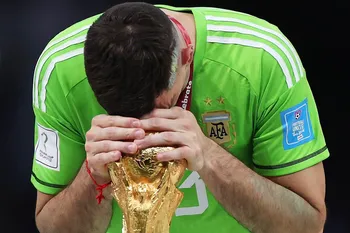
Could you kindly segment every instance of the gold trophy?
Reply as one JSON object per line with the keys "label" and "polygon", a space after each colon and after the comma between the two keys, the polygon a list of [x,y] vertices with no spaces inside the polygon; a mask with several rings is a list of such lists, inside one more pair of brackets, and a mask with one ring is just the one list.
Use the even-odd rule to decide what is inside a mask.
{"label": "gold trophy", "polygon": [[139,151],[136,155],[124,155],[118,162],[110,163],[108,166],[112,182],[112,194],[118,203],[123,213],[123,228],[122,233],[169,233],[169,230],[172,218],[183,197],[183,193],[179,191],[176,187],[184,175],[186,164],[185,160],[162,162],[157,161],[156,156],[158,153],[168,151],[174,149],[173,147],[154,147]]}

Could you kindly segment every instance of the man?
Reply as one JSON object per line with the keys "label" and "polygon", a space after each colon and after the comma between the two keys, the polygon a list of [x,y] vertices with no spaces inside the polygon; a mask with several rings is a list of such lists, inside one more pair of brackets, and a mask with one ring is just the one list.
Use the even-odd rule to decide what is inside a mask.
{"label": "man", "polygon": [[[157,156],[162,161],[185,158],[189,169],[179,187],[185,196],[173,218],[170,231],[174,233],[216,232],[255,233],[320,233],[326,220],[324,169],[322,163],[329,155],[318,117],[317,108],[302,65],[296,51],[278,28],[259,18],[229,10],[210,8],[182,8],[133,2],[116,5],[104,13],[79,22],[60,33],[48,44],[38,61],[34,75],[33,105],[36,118],[35,133],[36,148],[31,181],[38,190],[36,213],[36,222],[40,232],[121,232],[122,216],[117,204],[109,194],[110,186],[102,190],[101,186],[110,182],[106,167],[107,163],[119,160],[123,153],[134,153],[139,149],[155,146],[176,146],[174,150]],[[96,183],[105,198],[96,203]],[[159,131],[160,133],[145,137],[147,131]],[[43,143],[37,138],[46,138]]]}

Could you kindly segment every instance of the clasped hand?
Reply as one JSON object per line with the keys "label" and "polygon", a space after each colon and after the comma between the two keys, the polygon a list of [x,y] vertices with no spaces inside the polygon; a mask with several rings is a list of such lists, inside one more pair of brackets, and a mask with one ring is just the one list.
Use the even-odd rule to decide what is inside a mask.
{"label": "clasped hand", "polygon": [[210,144],[209,140],[202,132],[195,118],[191,112],[183,110],[182,108],[176,107],[169,109],[157,109],[145,117],[141,121],[141,128],[147,131],[155,131],[159,132],[134,141],[140,149],[158,146],[173,146],[177,148],[157,155],[158,160],[164,161],[187,159],[188,169],[196,171],[200,170],[204,164],[204,155],[207,150],[206,149]]}
{"label": "clasped hand", "polygon": [[[92,172],[95,177],[102,179],[102,182],[108,181],[109,177],[106,165],[111,162],[119,160],[123,153],[127,153],[131,154],[136,153],[138,149],[160,146],[172,146],[176,149],[156,155],[159,161],[167,161],[185,159],[187,162],[188,169],[195,171],[202,169],[204,165],[206,154],[214,143],[204,135],[192,113],[179,107],[174,107],[170,109],[156,109],[152,112],[139,120],[138,119],[116,116],[99,115],[93,119],[91,129],[87,132],[85,148],[87,153],[87,158]],[[145,132],[160,132],[146,136]]]}

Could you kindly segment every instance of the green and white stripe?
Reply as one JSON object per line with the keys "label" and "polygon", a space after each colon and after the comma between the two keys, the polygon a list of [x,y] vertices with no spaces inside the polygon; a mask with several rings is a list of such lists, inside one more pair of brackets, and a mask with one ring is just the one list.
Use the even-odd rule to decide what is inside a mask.
{"label": "green and white stripe", "polygon": [[[303,77],[303,67],[299,57],[295,49],[286,37],[281,33],[270,28],[240,19],[237,18],[221,17],[211,15],[206,16],[207,23],[207,30],[215,32],[227,32],[238,33],[255,37],[257,40],[246,39],[226,36],[213,36],[209,35],[206,42],[228,44],[234,44],[251,47],[260,48],[267,52],[278,62],[285,76],[287,85],[290,89],[293,85],[293,77],[295,82],[299,82],[300,78]],[[235,23],[235,25],[226,25],[226,23]],[[214,23],[217,22],[222,23],[219,25]],[[288,69],[288,64],[292,69]],[[287,59],[283,59],[284,55]]]}
{"label": "green and white stripe", "polygon": [[[38,108],[40,107],[42,111],[46,112],[46,106],[45,102],[46,98],[46,88],[50,78],[51,74],[57,63],[71,58],[84,53],[82,48],[71,51],[59,56],[55,57],[57,53],[61,52],[71,46],[79,44],[84,42],[86,38],[86,34],[78,37],[75,37],[82,32],[87,30],[92,25],[90,24],[82,27],[74,31],[56,39],[50,42],[46,47],[40,56],[34,72],[33,87],[33,102],[34,106]],[[39,90],[40,76],[43,74],[41,81],[41,89],[39,94]],[[49,60],[50,62],[45,70],[42,69]],[[59,46],[58,44],[62,42]]]}

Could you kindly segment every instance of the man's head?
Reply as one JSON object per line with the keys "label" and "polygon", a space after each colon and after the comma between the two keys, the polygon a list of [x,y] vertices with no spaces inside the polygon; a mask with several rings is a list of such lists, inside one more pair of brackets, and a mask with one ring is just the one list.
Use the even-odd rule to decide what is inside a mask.
{"label": "man's head", "polygon": [[192,61],[193,51],[185,42],[177,28],[162,11],[152,5],[145,3],[132,2],[117,5],[107,10],[89,29],[85,45],[85,66],[87,77],[99,103],[109,114],[133,117],[139,117],[151,111],[156,107],[165,108],[173,106],[176,102],[179,95],[187,82],[189,71],[189,65]]}

